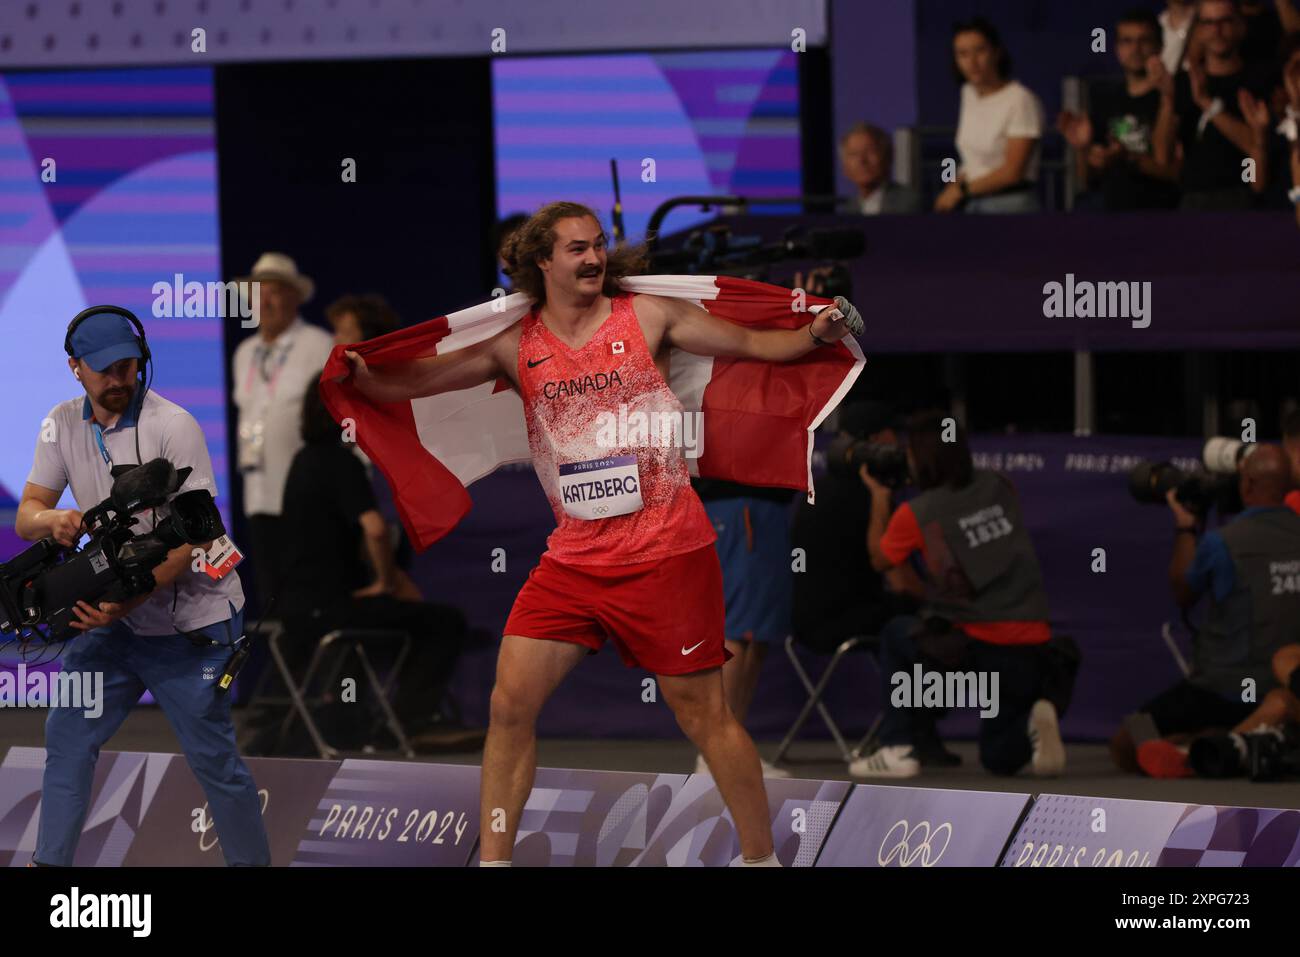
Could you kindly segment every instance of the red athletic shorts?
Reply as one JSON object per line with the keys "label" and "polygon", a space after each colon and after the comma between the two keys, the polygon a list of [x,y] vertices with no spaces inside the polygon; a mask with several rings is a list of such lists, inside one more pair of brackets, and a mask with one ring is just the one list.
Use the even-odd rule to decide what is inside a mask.
{"label": "red athletic shorts", "polygon": [[640,667],[659,675],[686,674],[722,665],[730,656],[724,646],[725,614],[721,568],[715,547],[711,544],[682,554],[646,562],[613,566],[563,564],[544,554],[518,594],[505,627],[504,634],[572,642],[598,651],[610,637],[627,667]]}

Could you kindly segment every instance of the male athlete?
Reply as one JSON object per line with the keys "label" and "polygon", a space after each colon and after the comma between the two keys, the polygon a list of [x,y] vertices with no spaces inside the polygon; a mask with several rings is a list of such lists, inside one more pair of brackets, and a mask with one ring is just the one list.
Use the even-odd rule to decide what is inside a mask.
{"label": "male athlete", "polygon": [[586,206],[563,202],[544,206],[514,233],[503,252],[513,284],[536,301],[528,316],[487,340],[449,354],[421,358],[391,372],[375,373],[356,352],[346,352],[358,389],[374,402],[396,401],[463,389],[504,377],[523,398],[533,463],[558,520],[545,552],[519,593],[504,629],[482,768],[481,860],[484,866],[508,866],[536,766],[535,719],[566,673],[611,636],[625,664],[650,670],[683,730],[703,755],[736,824],[744,865],[777,866],[759,758],[753,742],[725,704],[721,671],[725,657],[722,577],[712,524],[690,484],[682,447],[660,443],[610,448],[597,423],[626,404],[627,415],[684,414],[667,383],[669,352],[673,346],[698,355],[790,361],[861,329],[861,318],[849,303],[820,311],[809,326],[785,330],[755,330],[732,324],[685,300],[623,293],[616,281],[643,265],[632,249],[609,251],[597,216]]}

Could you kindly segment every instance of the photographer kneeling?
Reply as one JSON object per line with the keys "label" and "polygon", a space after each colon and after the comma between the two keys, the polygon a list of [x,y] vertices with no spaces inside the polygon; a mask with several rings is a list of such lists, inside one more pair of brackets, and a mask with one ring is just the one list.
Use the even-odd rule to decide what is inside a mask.
{"label": "photographer kneeling", "polygon": [[[964,430],[938,412],[914,417],[908,431],[908,465],[920,493],[890,515],[891,491],[861,467],[861,477],[872,493],[869,546],[873,568],[885,573],[889,587],[921,599],[923,618],[899,616],[882,630],[881,665],[886,707],[879,732],[880,748],[849,765],[854,777],[912,777],[920,772],[914,727],[927,708],[981,706],[979,749],[982,766],[996,774],[1014,774],[1028,763],[1039,776],[1060,774],[1066,758],[1058,727],[1058,714],[1068,700],[1072,678],[1050,641],[1047,601],[1034,548],[1023,525],[1015,491],[1004,475],[974,468]],[[929,574],[925,583],[907,561],[919,551]],[[966,693],[958,696],[959,679],[964,679]]]}
{"label": "photographer kneeling", "polygon": [[[1186,610],[1208,593],[1211,602],[1205,622],[1194,634],[1191,675],[1143,705],[1138,712],[1149,716],[1159,737],[1138,743],[1129,729],[1121,729],[1111,740],[1112,759],[1122,770],[1142,770],[1154,777],[1188,777],[1198,772],[1218,777],[1245,763],[1231,760],[1234,752],[1245,758],[1248,742],[1241,736],[1295,716],[1280,680],[1295,670],[1293,646],[1300,634],[1300,516],[1284,505],[1291,479],[1286,456],[1277,445],[1260,445],[1239,464],[1239,490],[1245,509],[1226,524],[1199,537],[1199,517],[1180,502],[1173,488],[1165,495],[1175,520],[1175,540],[1168,573],[1175,600]],[[1214,732],[1228,732],[1229,749],[1199,748],[1203,762],[1188,759],[1193,740]]]}
{"label": "photographer kneeling", "polygon": [[[410,654],[398,678],[394,709],[418,751],[479,747],[485,735],[481,730],[456,728],[435,719],[444,686],[469,638],[464,613],[451,606],[424,602],[412,580],[396,566],[388,525],[377,508],[374,492],[361,460],[342,440],[342,430],[328,414],[314,378],[304,395],[301,430],[305,444],[294,457],[286,482],[282,516],[284,564],[279,573],[283,588],[275,606],[289,634],[289,665],[299,675],[321,636],[340,627],[407,631],[412,640]],[[368,744],[373,713],[337,701],[330,710],[341,719],[324,731],[326,738],[344,748]],[[362,558],[363,547],[374,576]]]}
{"label": "photographer kneeling", "polygon": [[[233,570],[218,579],[192,569],[195,546],[181,544],[153,569],[154,590],[123,602],[77,603],[71,627],[83,633],[69,643],[61,661],[64,672],[102,676],[102,712],[94,718],[80,708],[51,707],[46,724],[46,763],[42,786],[39,829],[32,864],[71,866],[88,808],[95,766],[100,751],[148,689],[161,706],[207,798],[226,864],[268,866],[270,855],[257,789],[237,750],[228,697],[218,689],[218,680],[242,634],[243,591]],[[148,389],[143,372],[150,353],[136,317],[116,307],[94,307],[72,320],[65,343],[70,368],[86,395],[55,405],[44,424],[15,521],[17,535],[32,542],[48,536],[69,549],[83,533],[82,511],[56,507],[64,489],[70,485],[79,509],[88,509],[111,496],[114,466],[131,466],[158,458],[192,470],[178,492],[216,491],[209,454],[200,428],[190,413]],[[168,515],[169,505],[138,517],[136,530],[149,531]]]}

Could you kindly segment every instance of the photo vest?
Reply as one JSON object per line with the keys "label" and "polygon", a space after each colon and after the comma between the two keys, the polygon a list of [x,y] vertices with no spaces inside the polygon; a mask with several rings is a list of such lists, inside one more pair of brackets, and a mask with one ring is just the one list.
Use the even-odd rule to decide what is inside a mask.
{"label": "photo vest", "polygon": [[1229,698],[1240,699],[1244,678],[1254,678],[1258,698],[1275,685],[1270,660],[1280,646],[1300,641],[1300,515],[1281,507],[1241,516],[1219,529],[1234,566],[1234,588],[1223,602],[1213,601],[1206,620],[1194,639],[1192,682]]}
{"label": "photo vest", "polygon": [[930,577],[922,613],[955,621],[1035,621],[1048,619],[1048,605],[1037,558],[1021,517],[1017,497],[1008,480],[993,471],[974,470],[972,483],[958,490],[948,486],[926,490],[909,502],[923,535],[926,560]]}

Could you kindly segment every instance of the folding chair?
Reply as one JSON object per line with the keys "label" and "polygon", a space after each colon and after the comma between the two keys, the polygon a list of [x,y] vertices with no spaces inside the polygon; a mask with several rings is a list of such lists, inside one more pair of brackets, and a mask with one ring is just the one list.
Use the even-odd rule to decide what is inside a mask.
{"label": "folding chair", "polygon": [[[348,628],[331,631],[319,639],[301,683],[295,680],[287,660],[283,643],[286,632],[281,628],[270,633],[268,640],[270,652],[283,681],[288,689],[291,708],[281,724],[276,747],[282,744],[296,718],[301,718],[322,759],[338,758],[340,751],[326,741],[312,715],[312,709],[324,700],[324,693],[313,694],[311,690],[313,680],[327,655],[337,646],[339,650],[327,676],[321,684],[322,689],[336,688],[349,651],[356,655],[368,683],[384,715],[386,724],[398,742],[399,751],[407,757],[414,757],[406,732],[393,709],[390,700],[392,686],[410,652],[411,640],[409,633],[393,630]],[[366,651],[366,643],[400,642],[397,657],[385,680],[381,683]]]}
{"label": "folding chair", "polygon": [[878,669],[879,664],[875,654],[879,639],[875,634],[849,637],[837,647],[825,669],[815,684],[795,653],[795,640],[793,636],[786,637],[785,646],[786,653],[809,696],[799,715],[781,743],[773,760],[778,763],[783,759],[801,729],[816,708],[830,731],[844,760],[848,762],[860,755],[876,733],[883,717],[883,712],[877,715],[863,739],[854,749],[850,749],[839,728],[821,698],[825,689],[844,656],[853,651],[860,649],[867,652]]}
{"label": "folding chair", "polygon": [[1162,638],[1167,648],[1170,652],[1179,668],[1185,678],[1191,675],[1191,667],[1182,653],[1173,635],[1171,623],[1167,621],[1162,624]]}

